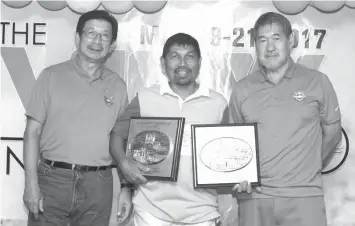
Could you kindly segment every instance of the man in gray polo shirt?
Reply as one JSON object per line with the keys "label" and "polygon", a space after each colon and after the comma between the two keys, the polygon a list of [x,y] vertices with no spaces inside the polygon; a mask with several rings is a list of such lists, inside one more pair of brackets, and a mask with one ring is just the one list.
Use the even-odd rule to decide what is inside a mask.
{"label": "man in gray polo shirt", "polygon": [[290,22],[282,15],[272,12],[261,15],[254,25],[254,36],[257,56],[260,66],[259,70],[238,82],[233,89],[229,105],[231,122],[257,122],[259,139],[261,186],[253,191],[248,183],[244,182],[236,185],[233,189],[237,194],[239,205],[239,226],[326,226],[326,218],[322,187],[321,170],[328,164],[337,145],[341,139],[341,116],[336,94],[331,83],[326,75],[318,71],[309,69],[293,62],[290,53],[295,41]]}
{"label": "man in gray polo shirt", "polygon": [[128,103],[125,83],[117,74],[111,71],[104,66],[107,57],[115,47],[118,27],[117,20],[105,11],[101,10],[96,10],[81,15],[76,28],[75,42],[77,50],[68,61],[44,69],[37,79],[26,114],[27,118],[27,123],[24,135],[24,156],[25,178],[24,202],[29,211],[28,225],[39,225],[46,226],[55,225],[90,226],[108,226],[111,212],[113,182],[111,167],[112,160],[109,150],[110,134],[115,124],[117,118],[124,110]]}

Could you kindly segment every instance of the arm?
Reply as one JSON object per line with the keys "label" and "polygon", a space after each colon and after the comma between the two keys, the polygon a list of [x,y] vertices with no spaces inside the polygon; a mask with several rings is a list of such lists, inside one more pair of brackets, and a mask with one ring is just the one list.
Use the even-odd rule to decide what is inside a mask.
{"label": "arm", "polygon": [[234,90],[231,95],[229,103],[229,112],[228,110],[229,122],[232,123],[242,123],[244,122],[242,114],[240,107],[239,101],[239,97],[237,93],[236,89],[240,89],[238,87],[234,87]]}
{"label": "arm", "polygon": [[320,122],[322,131],[322,166],[325,167],[328,165],[335,151],[336,147],[341,140],[341,116],[337,96],[333,87],[330,81],[326,75],[321,74],[321,97],[319,103]]}
{"label": "arm", "polygon": [[36,121],[34,119],[28,118],[27,121],[26,128],[24,133],[23,150],[23,154],[25,173],[25,183],[27,184],[33,182],[31,181],[38,183],[37,172],[37,166],[39,158],[39,143],[42,131],[43,125],[43,124]]}
{"label": "arm", "polygon": [[23,154],[25,174],[25,186],[23,198],[25,204],[29,211],[33,213],[37,219],[39,210],[43,211],[43,201],[38,182],[37,167],[39,158],[40,146],[40,142],[43,126],[45,122],[50,101],[49,83],[50,74],[48,71],[44,70],[39,76],[32,91],[30,100],[26,107],[26,112],[27,120],[24,135],[23,150]]}
{"label": "arm", "polygon": [[341,122],[340,120],[336,122],[331,124],[321,124],[323,134],[322,139],[322,163],[323,167],[326,167],[329,163],[335,152],[337,146],[341,140],[342,135],[341,134]]}
{"label": "arm", "polygon": [[39,156],[39,143],[42,131],[43,124],[36,121],[28,117],[26,127],[24,134],[23,150],[23,154],[25,174],[25,188],[23,198],[25,204],[29,211],[35,215],[35,218],[38,218],[39,209],[43,212],[43,198],[41,194],[38,182],[37,167]]}
{"label": "arm", "polygon": [[144,170],[142,166],[134,162],[129,161],[126,157],[125,148],[125,141],[128,137],[129,129],[130,118],[133,116],[140,116],[140,109],[139,105],[138,96],[136,96],[129,105],[125,109],[122,115],[118,118],[110,136],[110,152],[114,160],[117,164],[117,171],[122,183],[127,183],[127,181],[130,183],[145,183],[146,179],[141,175],[140,170]]}

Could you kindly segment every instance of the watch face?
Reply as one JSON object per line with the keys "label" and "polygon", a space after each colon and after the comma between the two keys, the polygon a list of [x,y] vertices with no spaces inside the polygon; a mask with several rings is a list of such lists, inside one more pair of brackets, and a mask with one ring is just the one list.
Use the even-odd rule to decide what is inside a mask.
{"label": "watch face", "polygon": [[150,131],[145,131],[138,134],[132,140],[129,145],[129,150],[131,155],[134,160],[143,164],[148,165],[155,164],[160,162],[164,160],[169,154],[171,150],[171,138],[165,134],[161,132],[154,130],[148,130]]}
{"label": "watch face", "polygon": [[223,137],[216,139],[209,142],[203,147],[200,153],[200,158],[202,163],[207,167],[212,170],[220,172],[228,172],[235,171],[244,167],[249,164],[253,157],[253,152],[249,144],[245,141],[240,139],[228,137]]}

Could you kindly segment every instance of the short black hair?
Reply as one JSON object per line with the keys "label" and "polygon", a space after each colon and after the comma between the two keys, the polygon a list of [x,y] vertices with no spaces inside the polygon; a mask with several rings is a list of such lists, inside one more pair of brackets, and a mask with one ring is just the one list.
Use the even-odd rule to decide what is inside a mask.
{"label": "short black hair", "polygon": [[104,20],[110,23],[112,27],[112,42],[113,42],[117,39],[118,25],[116,18],[109,14],[107,11],[103,10],[92,10],[94,11],[90,11],[80,16],[80,17],[77,24],[76,31],[79,35],[81,35],[86,22],[90,20],[96,19],[99,20]]}
{"label": "short black hair", "polygon": [[258,33],[259,28],[266,25],[276,24],[281,25],[282,28],[286,36],[289,37],[289,36],[292,32],[292,27],[290,22],[286,17],[281,14],[273,12],[267,12],[269,13],[262,14],[257,20],[254,26],[253,33],[254,41],[257,39]]}
{"label": "short black hair", "polygon": [[201,54],[199,44],[197,40],[193,37],[192,36],[185,33],[178,33],[168,38],[164,45],[163,50],[162,56],[164,59],[167,55],[170,49],[170,47],[174,45],[174,44],[183,45],[190,45],[194,47],[198,55],[198,57],[201,57]]}

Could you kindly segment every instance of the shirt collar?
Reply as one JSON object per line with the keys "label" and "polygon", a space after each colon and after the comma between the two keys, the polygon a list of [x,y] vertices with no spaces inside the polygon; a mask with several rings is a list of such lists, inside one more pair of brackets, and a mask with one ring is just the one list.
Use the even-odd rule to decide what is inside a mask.
{"label": "shirt collar", "polygon": [[75,51],[72,55],[70,59],[71,62],[73,66],[76,71],[80,76],[85,78],[86,79],[90,80],[91,82],[95,81],[100,78],[101,80],[105,79],[108,75],[108,73],[104,73],[104,64],[98,71],[97,69],[96,74],[99,74],[99,76],[95,76],[95,79],[91,80],[91,77],[88,76],[86,71],[82,68],[79,62],[79,55],[78,51]]}
{"label": "shirt collar", "polygon": [[[296,65],[293,60],[294,59],[290,58],[288,67],[285,73],[284,77],[289,78],[289,79],[293,78],[295,70],[294,69]],[[266,74],[266,70],[265,70],[264,66],[261,66],[259,72],[260,70],[260,81],[263,82],[269,81],[269,80]]]}
{"label": "shirt collar", "polygon": [[[166,78],[162,78],[164,79],[161,79],[159,87],[160,95],[168,94],[170,95],[179,97],[171,88],[169,85],[168,81]],[[200,85],[196,92],[189,96],[186,100],[196,97],[201,97],[203,96],[210,97],[210,91],[208,87],[202,83],[200,83]]]}

